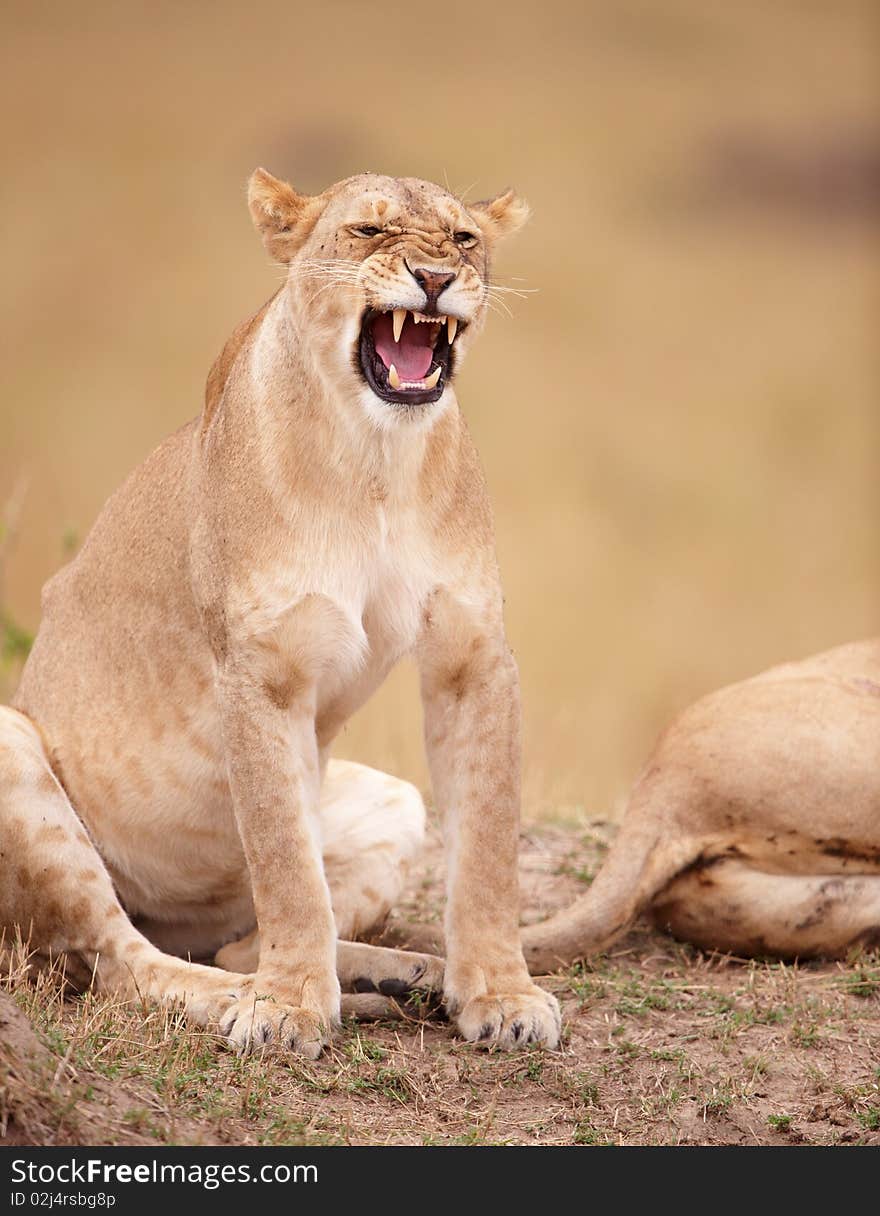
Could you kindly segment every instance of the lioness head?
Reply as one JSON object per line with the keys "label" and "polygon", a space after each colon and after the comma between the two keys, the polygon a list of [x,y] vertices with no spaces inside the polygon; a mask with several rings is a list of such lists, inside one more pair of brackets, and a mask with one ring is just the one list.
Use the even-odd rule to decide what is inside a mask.
{"label": "lioness head", "polygon": [[497,239],[518,229],[528,217],[528,207],[510,190],[490,200],[467,205],[442,188],[426,181],[366,174],[346,179],[317,196],[304,196],[260,168],[250,178],[248,206],[270,256],[288,266],[288,291],[300,334],[304,337],[317,373],[345,392],[357,391],[368,414],[382,426],[392,418],[424,416],[442,398],[455,373],[456,364],[487,311],[490,255]]}

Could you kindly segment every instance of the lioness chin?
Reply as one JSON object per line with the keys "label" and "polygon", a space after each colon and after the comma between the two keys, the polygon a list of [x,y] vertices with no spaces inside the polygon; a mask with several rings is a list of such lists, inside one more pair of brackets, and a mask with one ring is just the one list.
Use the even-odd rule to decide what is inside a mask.
{"label": "lioness chin", "polygon": [[[528,210],[512,193],[469,206],[428,182],[363,174],[308,198],[259,169],[250,183],[250,212],[270,254],[288,268],[283,287],[229,341],[210,373],[202,415],[163,443],[108,501],[78,556],[45,586],[42,624],[11,709],[0,709],[0,927],[27,938],[38,955],[65,953],[71,966],[124,996],[182,1000],[196,1022],[216,1025],[239,1049],[273,1041],[315,1057],[341,1015],[340,989],[399,994],[416,987],[439,988],[464,1037],[506,1047],[558,1044],[558,1003],[529,979],[519,937],[517,862],[520,748],[519,678],[505,636],[489,506],[478,462],[454,397],[455,372],[487,312],[490,254],[498,239],[522,225]],[[431,782],[446,821],[449,867],[445,960],[351,942],[387,915],[423,833],[420,795],[405,782],[327,757],[335,736],[404,654],[419,664]],[[218,952],[222,969],[190,962]]]}

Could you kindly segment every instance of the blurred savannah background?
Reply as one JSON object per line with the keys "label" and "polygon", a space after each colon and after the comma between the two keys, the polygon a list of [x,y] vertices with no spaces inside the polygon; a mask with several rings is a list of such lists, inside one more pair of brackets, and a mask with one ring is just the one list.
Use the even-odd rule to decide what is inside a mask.
{"label": "blurred savannah background", "polygon": [[[876,632],[880,593],[877,312],[880,199],[880,84],[876,5],[855,0],[588,0],[395,6],[326,0],[322,3],[6,2],[2,13],[2,361],[0,365],[0,607],[4,634],[0,695],[8,695],[39,613],[39,586],[77,548],[107,496],[160,439],[199,410],[205,374],[234,325],[256,310],[280,280],[251,229],[243,197],[247,175],[260,163],[309,192],[363,169],[431,178],[478,199],[513,183],[533,204],[533,222],[501,252],[497,281],[524,293],[491,320],[461,374],[457,391],[485,464],[496,514],[509,634],[521,667],[526,715],[526,816],[614,817],[656,734],[675,712],[704,692],[778,662]],[[336,750],[426,784],[414,673],[404,666],[347,730]]]}

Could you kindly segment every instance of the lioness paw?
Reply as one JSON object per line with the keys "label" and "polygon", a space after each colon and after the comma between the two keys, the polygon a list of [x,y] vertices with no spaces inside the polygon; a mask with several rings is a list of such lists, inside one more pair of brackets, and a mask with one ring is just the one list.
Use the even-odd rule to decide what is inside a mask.
{"label": "lioness paw", "polygon": [[510,994],[488,994],[472,998],[464,1005],[456,1019],[460,1032],[468,1041],[507,1050],[536,1045],[554,1049],[558,1046],[561,1029],[561,1016],[558,1003],[555,997],[534,985],[530,991]]}
{"label": "lioness paw", "polygon": [[389,974],[384,974],[382,960],[373,968],[374,974],[355,977],[350,984],[355,993],[379,993],[385,996],[406,1000],[414,995],[420,996],[442,993],[446,960],[435,956],[411,954],[407,952],[398,956],[400,960],[405,960],[405,966],[395,958],[395,965],[386,967]]}
{"label": "lioness paw", "polygon": [[[232,1002],[245,1003],[251,991],[251,985],[246,981],[233,987],[224,985],[224,991],[217,992],[214,988],[196,988],[185,995],[185,1006],[188,1018],[197,1025],[207,1027],[215,1025],[223,1019]],[[250,995],[251,1004],[254,998]]]}
{"label": "lioness paw", "polygon": [[294,1051],[308,1059],[317,1059],[330,1037],[330,1020],[322,1018],[312,1010],[277,1003],[269,998],[258,998],[251,996],[237,1001],[227,1009],[220,1021],[219,1031],[239,1054],[246,1054],[256,1049],[272,1044]]}

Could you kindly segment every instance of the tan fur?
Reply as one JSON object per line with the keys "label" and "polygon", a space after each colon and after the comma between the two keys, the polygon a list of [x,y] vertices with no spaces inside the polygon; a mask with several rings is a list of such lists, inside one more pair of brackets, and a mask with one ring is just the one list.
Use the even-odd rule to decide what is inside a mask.
{"label": "tan fur", "polygon": [[533,972],[542,972],[604,949],[643,912],[649,912],[659,926],[700,946],[747,955],[774,955],[783,957],[842,956],[855,946],[880,943],[880,640],[846,645],[798,663],[786,664],[708,696],[686,711],[662,737],[632,795],[619,833],[593,885],[572,907],[524,931],[525,952]]}
{"label": "tan fur", "polygon": [[[427,298],[412,272],[457,275],[441,296],[443,313],[460,321],[454,356],[460,360],[484,319],[492,243],[524,221],[528,210],[511,192],[468,207],[432,183],[363,174],[309,199],[258,169],[248,193],[253,219],[271,255],[289,266],[284,286],[255,317],[237,329],[210,373],[202,416],[165,441],[108,501],[78,557],[45,587],[42,624],[14,704],[0,719],[0,831],[4,843],[0,925],[21,931],[39,951],[66,951],[123,994],[184,999],[195,1018],[215,1022],[240,1048],[274,1039],[315,1056],[340,1014],[340,985],[399,992],[406,985],[440,986],[464,1036],[506,1046],[558,1042],[559,1008],[528,976],[518,935],[516,852],[519,805],[519,696],[516,669],[504,636],[501,595],[485,486],[450,383],[434,405],[396,410],[370,390],[356,366],[355,349],[365,308],[423,310]],[[404,782],[326,758],[337,732],[406,653],[420,665],[429,760],[449,839],[450,875],[446,967],[436,958],[337,942],[338,933],[361,933],[387,916],[424,829],[421,800]],[[184,962],[170,954],[209,957],[216,949],[233,974]],[[359,233],[368,223],[383,228],[377,237]]]}

